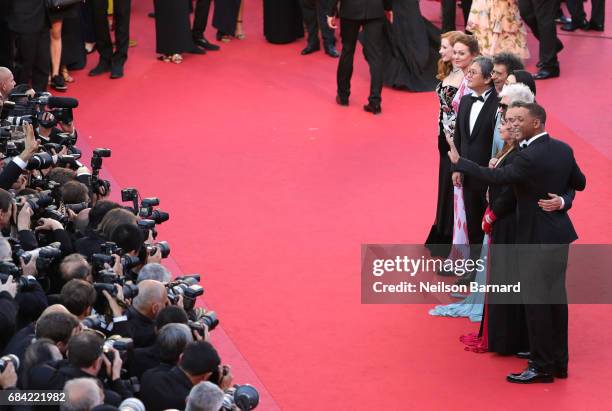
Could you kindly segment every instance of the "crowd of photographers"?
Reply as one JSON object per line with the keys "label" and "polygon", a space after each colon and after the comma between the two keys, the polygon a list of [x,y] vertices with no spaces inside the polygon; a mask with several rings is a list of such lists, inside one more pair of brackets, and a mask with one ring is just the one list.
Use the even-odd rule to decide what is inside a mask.
{"label": "crowd of photographers", "polygon": [[141,198],[136,188],[121,190],[121,203],[109,201],[110,183],[99,176],[103,160],[111,155],[110,149],[94,149],[89,167],[80,162],[82,152],[77,147],[77,133],[73,119],[73,109],[79,104],[75,99],[54,97],[46,93],[36,94],[7,80],[6,69],[0,68],[5,81],[0,81],[0,151],[3,163],[0,173],[0,350],[0,389],[18,392],[37,390],[63,391],[65,402],[46,408],[78,411],[123,409],[155,411],[173,409],[200,410],[253,409],[258,403],[258,392],[249,385],[234,385],[230,367],[224,364],[208,338],[219,322],[215,313],[196,306],[196,299],[204,293],[198,274],[173,278],[162,263],[171,251],[168,242],[157,241],[156,226],[169,220],[169,215],[158,208],[159,198]]}

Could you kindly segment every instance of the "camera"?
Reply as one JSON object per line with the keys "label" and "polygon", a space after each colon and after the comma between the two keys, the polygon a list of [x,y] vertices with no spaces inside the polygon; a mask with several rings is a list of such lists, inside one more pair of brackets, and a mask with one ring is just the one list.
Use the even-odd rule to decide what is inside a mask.
{"label": "camera", "polygon": [[234,404],[240,411],[246,411],[255,409],[259,403],[259,393],[253,386],[246,384],[242,385],[235,385],[229,392],[225,394],[221,411],[229,411],[233,410]]}
{"label": "camera", "polygon": [[170,247],[167,241],[161,241],[151,245],[147,245],[146,248],[148,255],[153,256],[157,251],[158,249],[161,253],[161,257],[163,258],[167,258],[169,256],[170,252]]}
{"label": "camera", "polygon": [[[97,293],[97,297],[98,301],[104,301],[105,299],[101,291],[106,291],[113,297],[117,297],[117,290],[114,283],[94,283],[94,288]],[[131,284],[123,284],[123,292],[124,298],[128,299],[132,299],[138,295],[138,286]]]}
{"label": "camera", "polygon": [[89,208],[89,204],[85,202],[81,202],[83,203],[71,204],[64,204],[64,205],[66,209],[70,209],[72,211],[76,214],[78,214],[82,211],[88,208]]}
{"label": "camera", "polygon": [[28,203],[34,212],[34,213],[51,205],[54,204],[55,200],[51,193],[50,189],[45,191],[42,191],[36,194],[32,194],[21,196],[16,197],[18,208],[22,206],[26,203]]}
{"label": "camera", "polygon": [[[18,291],[27,291],[32,289],[38,282],[34,277],[26,276],[28,277],[19,276],[20,272],[16,274],[5,274],[0,271],[0,281],[5,284],[8,279],[9,275],[13,275],[13,279],[16,284],[17,282],[17,287]],[[12,263],[2,262],[0,265],[10,264]]]}
{"label": "camera", "polygon": [[81,156],[80,154],[70,154],[66,155],[62,155],[57,157],[57,165],[62,167],[66,167],[67,165],[70,169],[77,170],[82,166],[82,165],[83,164],[78,161]]}
{"label": "camera", "polygon": [[104,318],[102,316],[98,315],[94,315],[87,317],[81,321],[81,325],[86,328],[93,329],[97,329],[102,328],[104,322]]}
{"label": "camera", "polygon": [[110,191],[110,183],[108,180],[100,179],[99,176],[99,172],[102,166],[103,158],[109,158],[111,155],[111,150],[104,148],[98,148],[93,150],[93,154],[91,159],[92,175],[91,184],[93,192],[100,195],[107,195]]}
{"label": "camera", "polygon": [[169,213],[165,212],[161,210],[156,210],[152,207],[158,206],[160,203],[159,199],[155,197],[148,198],[142,199],[138,214],[141,218],[153,220],[156,224],[160,224],[164,222],[169,220]]}
{"label": "camera", "polygon": [[168,297],[172,304],[177,304],[181,295],[183,296],[183,306],[186,311],[192,310],[195,306],[196,298],[204,294],[204,288],[197,284],[198,281],[193,277],[184,277],[183,279],[174,281],[166,285]]}
{"label": "camera", "polygon": [[115,349],[121,353],[125,352],[134,348],[134,344],[132,338],[124,338],[119,335],[113,335],[105,340],[104,346],[107,351],[111,348]]}
{"label": "camera", "polygon": [[49,168],[53,166],[54,164],[53,158],[51,154],[45,152],[41,152],[34,155],[28,162],[26,169],[29,170],[41,170]]}
{"label": "camera", "polygon": [[188,324],[191,329],[196,331],[202,335],[203,335],[204,331],[204,325],[207,325],[209,332],[213,330],[219,325],[219,321],[216,312],[212,311],[208,311],[196,321],[189,321]]}
{"label": "camera", "polygon": [[137,222],[138,227],[142,230],[146,240],[147,237],[148,239],[149,232],[151,232],[154,239],[157,237],[156,224],[154,220],[146,219],[142,219]]}

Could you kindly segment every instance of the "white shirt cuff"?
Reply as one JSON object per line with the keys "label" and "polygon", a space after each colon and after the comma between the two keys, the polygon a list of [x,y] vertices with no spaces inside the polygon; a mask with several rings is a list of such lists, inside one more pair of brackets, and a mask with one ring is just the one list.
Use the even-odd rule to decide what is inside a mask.
{"label": "white shirt cuff", "polygon": [[128,319],[126,315],[122,315],[124,316],[114,317],[113,319],[113,323],[124,322],[122,321],[127,321]]}
{"label": "white shirt cuff", "polygon": [[22,159],[18,156],[17,156],[13,158],[13,162],[19,166],[22,170],[25,170],[27,167],[27,163]]}
{"label": "white shirt cuff", "polygon": [[560,210],[563,210],[565,206],[565,202],[563,198],[564,197],[560,197],[561,201],[561,205]]}

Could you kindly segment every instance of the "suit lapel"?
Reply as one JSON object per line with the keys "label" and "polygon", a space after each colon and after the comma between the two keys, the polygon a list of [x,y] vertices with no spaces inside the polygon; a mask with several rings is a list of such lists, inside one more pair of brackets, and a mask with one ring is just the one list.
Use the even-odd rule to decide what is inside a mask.
{"label": "suit lapel", "polygon": [[[470,136],[470,141],[474,140],[480,131],[485,120],[485,119],[489,118],[489,114],[490,110],[498,106],[497,94],[494,88],[489,94],[479,114],[475,123],[474,128]],[[469,113],[468,115],[468,123],[469,121]],[[468,133],[469,131],[469,123],[468,125]]]}

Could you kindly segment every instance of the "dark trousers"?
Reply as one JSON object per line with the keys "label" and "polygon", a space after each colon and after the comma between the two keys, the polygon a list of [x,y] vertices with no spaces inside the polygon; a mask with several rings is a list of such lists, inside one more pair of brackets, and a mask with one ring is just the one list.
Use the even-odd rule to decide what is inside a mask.
{"label": "dark trousers", "polygon": [[519,7],[521,16],[525,22],[539,41],[539,61],[542,69],[551,69],[558,68],[559,64],[557,57],[558,52],[562,46],[561,41],[557,38],[556,25],[554,20],[559,7],[559,0],[519,0]]}
{"label": "dark trousers", "polygon": [[193,38],[197,40],[203,38],[206,28],[209,16],[211,0],[196,0],[195,12],[192,31]]}
{"label": "dark trousers", "polygon": [[[586,14],[584,8],[584,2],[581,0],[567,0],[567,6],[572,18],[572,21],[582,21],[586,18]],[[605,16],[605,0],[592,0],[591,22],[595,24],[599,24],[603,25]]]}
{"label": "dark trousers", "polygon": [[323,41],[326,46],[335,45],[336,41],[333,30],[327,25],[327,17],[323,8],[320,0],[300,0],[304,23],[306,26],[308,33],[308,45],[315,45],[319,44],[318,32],[320,28]]}
{"label": "dark trousers", "polygon": [[532,365],[544,372],[553,373],[556,368],[566,368],[568,363],[568,311],[565,281],[569,247],[565,245],[518,245],[521,288],[521,292],[524,302]]}
{"label": "dark trousers", "polygon": [[16,50],[15,63],[15,80],[17,84],[30,84],[33,89],[38,92],[46,91],[50,69],[50,36],[49,29],[46,28],[37,33],[13,33],[15,41]]}
{"label": "dark trousers", "polygon": [[379,105],[381,101],[381,94],[383,83],[383,60],[382,51],[384,47],[384,17],[379,19],[359,20],[341,19],[340,24],[342,43],[342,49],[337,72],[337,79],[338,95],[343,98],[348,98],[350,95],[350,85],[353,69],[353,61],[360,28],[363,27],[363,43],[364,53],[370,69],[371,82],[370,91],[369,102],[375,105]]}
{"label": "dark trousers", "polygon": [[100,64],[108,66],[123,66],[128,58],[131,5],[131,0],[114,0],[114,9],[113,14],[115,30],[115,50],[113,53],[113,44],[111,40],[107,16],[108,6],[108,0],[93,0],[94,21],[96,38],[96,47],[100,56]]}
{"label": "dark trousers", "polygon": [[[442,32],[455,31],[456,29],[455,21],[456,19],[456,0],[441,0],[442,14]],[[467,25],[467,22],[471,8],[472,0],[464,0],[461,2],[461,6],[464,18],[464,24]]]}

